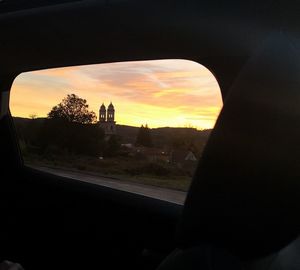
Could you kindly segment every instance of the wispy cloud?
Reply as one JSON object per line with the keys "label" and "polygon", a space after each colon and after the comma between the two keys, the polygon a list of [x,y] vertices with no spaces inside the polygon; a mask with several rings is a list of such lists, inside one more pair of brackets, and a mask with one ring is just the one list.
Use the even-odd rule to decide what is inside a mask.
{"label": "wispy cloud", "polygon": [[208,128],[213,126],[222,104],[219,87],[213,75],[204,67],[194,62],[183,60],[159,60],[155,61],[128,62],[94,65],[73,67],[45,70],[21,74],[16,80],[12,88],[11,103],[11,110],[14,115],[27,116],[32,113],[42,116],[46,116],[53,106],[59,103],[61,99],[69,93],[74,93],[88,100],[91,109],[97,112],[100,105],[103,101],[107,103],[111,101],[116,105],[116,120],[120,123],[132,125],[139,125],[147,122],[151,127],[164,126],[183,126],[190,125],[200,128]]}

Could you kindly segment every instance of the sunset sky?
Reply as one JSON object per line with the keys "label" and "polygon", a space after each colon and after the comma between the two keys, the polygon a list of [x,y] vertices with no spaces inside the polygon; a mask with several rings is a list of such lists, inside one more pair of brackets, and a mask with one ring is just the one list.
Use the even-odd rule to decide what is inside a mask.
{"label": "sunset sky", "polygon": [[139,126],[146,123],[150,128],[161,127],[183,127],[192,126],[199,129],[212,128],[220,111],[222,103],[219,87],[213,75],[205,68],[197,63],[185,60],[157,60],[153,61],[128,62],[81,66],[53,69],[24,73],[18,76],[12,87],[10,102],[10,109],[13,116],[28,117],[33,113],[40,117],[46,117],[51,108],[59,103],[68,94],[74,93],[80,97],[86,99],[90,109],[99,116],[99,108],[103,101],[106,106],[112,101],[115,107],[117,124]]}

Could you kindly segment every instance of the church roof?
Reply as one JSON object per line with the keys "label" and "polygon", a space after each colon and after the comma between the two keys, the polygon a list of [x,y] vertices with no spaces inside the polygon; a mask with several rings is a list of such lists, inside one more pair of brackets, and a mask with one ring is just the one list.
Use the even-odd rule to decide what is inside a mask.
{"label": "church roof", "polygon": [[108,107],[108,109],[114,109],[114,107],[111,101]]}
{"label": "church roof", "polygon": [[100,105],[100,110],[106,110],[106,108],[103,102],[101,106]]}

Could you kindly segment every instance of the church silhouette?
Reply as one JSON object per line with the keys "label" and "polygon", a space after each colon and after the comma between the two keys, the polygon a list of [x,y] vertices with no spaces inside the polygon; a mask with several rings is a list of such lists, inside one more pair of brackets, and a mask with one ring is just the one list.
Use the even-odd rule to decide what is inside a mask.
{"label": "church silhouette", "polygon": [[115,114],[115,110],[113,105],[111,101],[106,111],[106,108],[104,104],[104,103],[100,106],[99,113],[99,125],[104,131],[106,136],[107,135],[111,135],[116,134],[116,129]]}

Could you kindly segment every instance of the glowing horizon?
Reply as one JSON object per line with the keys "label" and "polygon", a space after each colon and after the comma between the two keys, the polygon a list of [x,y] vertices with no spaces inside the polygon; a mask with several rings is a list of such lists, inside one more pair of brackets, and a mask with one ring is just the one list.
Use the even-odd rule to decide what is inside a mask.
{"label": "glowing horizon", "polygon": [[199,129],[212,129],[222,106],[220,90],[216,80],[206,68],[194,62],[185,60],[156,60],[152,61],[124,62],[70,67],[52,69],[23,73],[17,77],[12,87],[10,103],[10,109],[13,116],[28,118],[32,113],[40,117],[46,117],[52,107],[58,104],[66,96],[73,93],[87,100],[90,109],[96,113],[98,120],[99,114],[99,108],[103,102],[107,106],[112,101],[116,110],[115,116],[117,124],[139,126],[147,124],[150,128],[165,127],[193,127]]}

